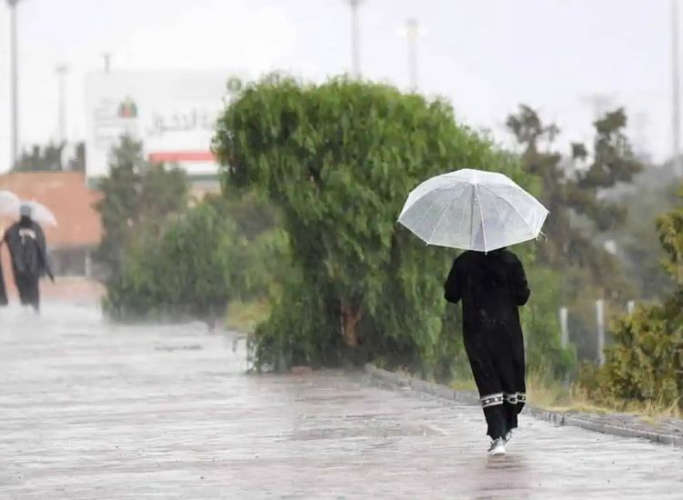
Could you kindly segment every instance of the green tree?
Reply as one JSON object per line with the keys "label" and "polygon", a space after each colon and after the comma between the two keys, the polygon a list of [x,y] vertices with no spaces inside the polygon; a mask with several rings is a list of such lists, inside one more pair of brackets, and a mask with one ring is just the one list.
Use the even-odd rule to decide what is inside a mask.
{"label": "green tree", "polygon": [[434,366],[443,346],[442,327],[445,306],[442,285],[454,254],[444,249],[426,247],[395,221],[408,192],[425,178],[464,166],[503,171],[527,187],[532,180],[524,174],[514,157],[497,152],[492,145],[455,121],[451,107],[441,100],[429,101],[418,95],[403,95],[390,86],[336,79],[319,86],[303,85],[289,78],[272,76],[247,87],[219,119],[213,146],[223,166],[227,185],[256,187],[281,209],[296,271],[267,323],[258,327],[255,348],[257,364],[334,363],[348,355],[357,360],[386,356],[388,361],[408,365]]}
{"label": "green tree", "polygon": [[33,145],[30,151],[23,151],[12,170],[16,172],[55,171],[61,171],[65,170],[76,171],[85,171],[85,145],[82,141],[77,143],[74,152],[74,156],[63,161],[63,153],[66,143],[56,144],[51,142],[45,146]]}
{"label": "green tree", "polygon": [[635,177],[631,185],[612,194],[620,203],[628,208],[628,214],[623,225],[610,232],[608,237],[617,243],[619,250],[618,254],[623,263],[624,274],[632,280],[637,291],[634,297],[643,300],[663,300],[673,292],[673,283],[661,264],[666,255],[660,243],[656,226],[656,220],[659,215],[674,208],[679,201],[676,196],[676,179],[674,170],[670,162],[661,166],[652,166],[645,169]]}
{"label": "green tree", "polygon": [[29,152],[23,150],[12,170],[18,172],[47,171],[62,171],[61,155],[64,144],[58,144],[50,143],[45,146],[33,145]]}
{"label": "green tree", "polygon": [[[548,234],[548,243],[540,248],[539,255],[540,261],[556,268],[563,268],[569,264],[588,269],[595,282],[617,289],[622,284],[614,284],[613,278],[617,270],[617,261],[604,250],[593,244],[593,229],[604,231],[612,229],[624,220],[626,213],[623,206],[603,199],[599,195],[600,191],[613,186],[618,182],[629,182],[643,167],[633,153],[629,142],[624,133],[627,121],[624,109],[609,112],[594,122],[595,136],[591,153],[582,143],[573,143],[572,148],[572,162],[589,162],[585,167],[570,173],[560,153],[551,149],[541,150],[542,145],[551,146],[560,131],[555,124],[546,125],[532,108],[522,104],[517,114],[508,116],[507,126],[523,149],[522,161],[526,170],[542,179],[543,184],[540,199],[552,213],[543,229]],[[593,225],[587,229],[575,221],[582,216]]]}
{"label": "green tree", "polygon": [[[266,294],[271,279],[272,257],[279,254],[274,250],[282,247],[271,227],[250,234],[249,239],[229,210],[229,206],[241,203],[235,200],[228,202],[219,196],[208,196],[198,204],[165,223],[158,236],[151,232],[133,242],[124,251],[121,274],[118,279],[110,281],[105,305],[108,313],[117,320],[125,320],[145,318],[160,319],[196,318],[205,321],[213,328],[215,320],[222,317],[230,300],[250,298]],[[241,201],[243,213],[255,213],[253,200]],[[245,209],[249,205],[253,210]]]}
{"label": "green tree", "polygon": [[124,252],[120,277],[109,284],[106,305],[107,312],[116,319],[195,317],[207,321],[212,325],[215,318],[223,314],[233,285],[233,277],[230,273],[236,229],[234,222],[220,211],[215,203],[203,202],[166,224],[159,235],[148,234],[129,245]]}
{"label": "green tree", "polygon": [[76,144],[74,152],[72,157],[66,160],[66,165],[62,165],[64,170],[72,171],[85,172],[86,151],[85,144],[82,140]]}
{"label": "green tree", "polygon": [[[603,397],[655,401],[669,405],[674,403],[683,404],[683,378],[681,352],[683,345],[683,203],[679,203],[678,208],[659,217],[656,225],[660,242],[667,256],[663,264],[674,283],[674,292],[661,304],[639,306],[633,314],[618,319],[613,327],[614,344],[607,349],[605,366],[598,373],[598,395]],[[683,184],[679,189],[679,196],[683,201]]]}
{"label": "green tree", "polygon": [[177,168],[168,169],[163,165],[153,165],[146,162],[143,157],[141,143],[124,136],[118,146],[112,152],[109,175],[100,182],[99,188],[102,194],[101,200],[95,206],[100,214],[104,231],[104,236],[94,256],[100,262],[105,265],[112,279],[116,279],[121,275],[123,258],[125,250],[133,245],[135,239],[148,233],[158,237],[166,220],[181,212],[187,207],[188,201],[189,184],[184,171]]}
{"label": "green tree", "polygon": [[572,144],[571,157],[565,158],[552,147],[560,131],[556,125],[543,123],[537,112],[528,106],[522,104],[517,113],[509,116],[506,123],[522,150],[521,159],[525,170],[541,178],[543,186],[539,198],[551,212],[543,229],[548,238],[538,249],[538,263],[564,275],[553,309],[563,306],[570,306],[570,330],[581,359],[592,359],[597,351],[594,330],[594,301],[600,297],[621,303],[633,297],[632,286],[623,273],[619,259],[607,251],[602,244],[608,234],[621,226],[626,216],[625,206],[602,195],[619,183],[629,183],[642,166],[632,151],[630,144],[624,133],[627,121],[623,108],[607,113],[594,122],[595,134],[591,148],[579,143]]}

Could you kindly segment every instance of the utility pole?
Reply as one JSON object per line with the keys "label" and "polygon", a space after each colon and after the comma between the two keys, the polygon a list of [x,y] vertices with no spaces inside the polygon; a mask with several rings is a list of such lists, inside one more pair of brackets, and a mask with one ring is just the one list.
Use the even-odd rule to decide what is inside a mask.
{"label": "utility pole", "polygon": [[18,111],[18,69],[17,56],[18,52],[17,43],[16,18],[16,6],[20,0],[7,0],[10,12],[10,97],[11,131],[10,168],[14,168],[18,160],[19,150]]}
{"label": "utility pole", "polygon": [[680,106],[679,91],[680,87],[679,66],[679,25],[678,0],[671,0],[672,34],[672,119],[673,149],[672,153],[673,157],[673,168],[676,175],[683,175],[680,156]]}
{"label": "utility pole", "polygon": [[360,64],[360,50],[359,29],[358,8],[362,0],[347,0],[351,8],[351,58],[352,74],[354,78],[358,79],[361,77]]}
{"label": "utility pole", "polygon": [[414,93],[418,91],[418,71],[417,48],[417,41],[419,34],[419,28],[417,19],[413,18],[409,18],[406,22],[405,33],[408,43],[408,65],[409,71],[410,91]]}
{"label": "utility pole", "polygon": [[559,310],[559,316],[561,331],[561,344],[562,348],[567,348],[569,343],[568,317],[568,311],[567,307],[562,306]]}
{"label": "utility pole", "polygon": [[597,353],[599,366],[603,366],[605,361],[605,356],[604,352],[605,346],[605,304],[604,299],[598,299],[596,302],[596,312],[597,334]]}
{"label": "utility pole", "polygon": [[68,71],[68,68],[66,64],[58,64],[55,70],[58,77],[58,91],[59,95],[58,112],[58,141],[59,145],[65,144],[67,140],[66,119],[66,102],[65,81],[65,77]]}
{"label": "utility pole", "polygon": [[110,72],[111,54],[112,53],[107,52],[102,54],[102,55],[104,62],[104,70],[105,74]]}

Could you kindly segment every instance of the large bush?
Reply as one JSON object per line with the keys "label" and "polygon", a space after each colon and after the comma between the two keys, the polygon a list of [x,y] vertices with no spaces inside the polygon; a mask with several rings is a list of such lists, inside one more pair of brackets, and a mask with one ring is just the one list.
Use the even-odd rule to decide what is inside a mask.
{"label": "large bush", "polygon": [[[658,217],[657,226],[660,241],[668,257],[664,265],[675,285],[675,291],[664,303],[639,307],[632,315],[618,319],[613,328],[614,344],[607,349],[605,366],[598,372],[598,384],[596,392],[599,397],[654,401],[666,404],[680,403],[683,395],[683,367],[681,357],[683,346],[683,207]],[[683,199],[683,185],[678,193]]]}
{"label": "large bush", "polygon": [[[240,208],[240,203],[228,203],[220,197],[209,197],[166,224],[160,236],[143,238],[127,248],[124,254],[122,271],[119,278],[110,282],[105,306],[110,315],[119,320],[147,318],[160,319],[195,318],[207,321],[210,325],[225,313],[225,308],[231,299],[247,299],[255,295],[265,294],[271,280],[269,255],[274,254],[274,249],[283,246],[282,238],[268,226],[246,228],[237,223],[231,213],[230,208]],[[250,213],[256,221],[259,210],[245,211]]]}
{"label": "large bush", "polygon": [[219,119],[213,145],[223,165],[227,185],[256,187],[280,208],[291,248],[292,266],[298,271],[286,287],[269,321],[259,327],[253,340],[256,365],[280,366],[295,363],[336,363],[347,357],[357,361],[381,358],[387,363],[448,372],[448,354],[457,352],[456,335],[441,328],[445,310],[442,285],[455,252],[426,246],[395,222],[408,191],[430,176],[465,167],[502,171],[530,189],[533,180],[523,173],[516,159],[500,153],[486,140],[455,121],[450,105],[440,100],[429,101],[419,95],[404,95],[390,86],[337,79],[320,86],[303,85],[291,79],[274,76],[247,87]]}
{"label": "large bush", "polygon": [[168,224],[159,239],[148,237],[128,248],[125,254],[120,278],[108,286],[107,309],[117,319],[144,317],[179,317],[188,316],[210,319],[222,314],[230,297],[231,288],[235,286],[236,277],[231,273],[232,263],[238,258],[235,223],[221,213],[214,204],[205,202],[198,205]]}

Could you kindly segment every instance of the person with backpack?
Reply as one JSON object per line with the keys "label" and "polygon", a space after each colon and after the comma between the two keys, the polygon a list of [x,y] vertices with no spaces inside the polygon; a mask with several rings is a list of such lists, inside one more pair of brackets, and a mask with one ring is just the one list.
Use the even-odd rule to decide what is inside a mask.
{"label": "person with backpack", "polygon": [[21,304],[32,306],[37,313],[40,308],[39,279],[46,274],[54,283],[54,278],[47,255],[45,234],[39,224],[31,219],[31,205],[23,204],[20,208],[20,220],[12,225],[4,234],[3,241],[7,244],[11,257],[11,263],[16,285],[19,292]]}

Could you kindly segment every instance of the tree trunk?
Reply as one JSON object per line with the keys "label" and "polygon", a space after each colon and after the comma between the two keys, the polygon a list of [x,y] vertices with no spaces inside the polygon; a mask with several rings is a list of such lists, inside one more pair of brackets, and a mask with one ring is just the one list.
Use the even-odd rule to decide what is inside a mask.
{"label": "tree trunk", "polygon": [[356,329],[358,323],[362,317],[362,311],[360,307],[355,307],[342,300],[340,307],[340,312],[341,334],[346,345],[353,348],[357,347],[360,343]]}

